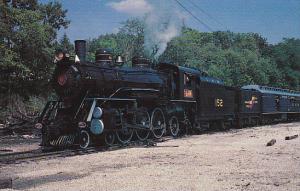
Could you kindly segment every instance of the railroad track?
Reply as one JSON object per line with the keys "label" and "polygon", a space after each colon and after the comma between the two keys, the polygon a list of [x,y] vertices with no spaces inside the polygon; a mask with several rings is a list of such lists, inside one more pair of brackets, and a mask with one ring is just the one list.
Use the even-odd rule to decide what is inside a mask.
{"label": "railroad track", "polygon": [[90,147],[86,149],[73,148],[69,148],[62,150],[46,151],[46,152],[41,149],[33,150],[32,151],[20,152],[8,153],[0,154],[0,166],[3,166],[9,164],[20,163],[30,161],[37,161],[50,159],[55,158],[63,157],[67,157],[79,155],[85,155],[99,152],[110,151],[121,149],[124,149],[140,147],[150,147],[155,146],[159,142],[163,142],[172,139],[171,137],[163,137],[162,139],[156,140],[148,140],[144,142],[135,141],[130,143],[126,145],[122,145],[118,144],[110,146],[96,146]]}

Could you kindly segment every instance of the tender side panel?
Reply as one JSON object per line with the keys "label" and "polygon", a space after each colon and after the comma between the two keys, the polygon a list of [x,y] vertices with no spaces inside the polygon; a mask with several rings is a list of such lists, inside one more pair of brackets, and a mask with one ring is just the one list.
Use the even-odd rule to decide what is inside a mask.
{"label": "tender side panel", "polygon": [[198,116],[203,120],[210,120],[219,119],[230,118],[234,117],[235,109],[235,93],[236,95],[235,89],[224,86],[216,84],[205,82],[200,82],[197,92],[198,111]]}

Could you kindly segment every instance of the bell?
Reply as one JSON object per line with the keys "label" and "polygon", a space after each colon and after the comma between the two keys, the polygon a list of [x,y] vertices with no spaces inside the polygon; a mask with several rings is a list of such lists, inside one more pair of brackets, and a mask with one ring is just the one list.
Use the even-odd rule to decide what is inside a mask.
{"label": "bell", "polygon": [[116,60],[115,62],[118,63],[123,63],[124,62],[121,56],[119,55]]}

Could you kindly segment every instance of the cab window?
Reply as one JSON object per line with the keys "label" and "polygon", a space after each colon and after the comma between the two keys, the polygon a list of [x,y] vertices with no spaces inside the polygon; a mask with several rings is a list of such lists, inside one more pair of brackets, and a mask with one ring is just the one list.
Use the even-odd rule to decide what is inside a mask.
{"label": "cab window", "polygon": [[193,93],[192,82],[192,76],[191,76],[187,74],[185,72],[183,77],[184,77],[183,83],[184,81],[184,91],[183,89],[184,98],[192,98],[194,97]]}
{"label": "cab window", "polygon": [[187,87],[192,87],[191,75],[190,77],[189,75],[185,73],[184,76],[184,86]]}

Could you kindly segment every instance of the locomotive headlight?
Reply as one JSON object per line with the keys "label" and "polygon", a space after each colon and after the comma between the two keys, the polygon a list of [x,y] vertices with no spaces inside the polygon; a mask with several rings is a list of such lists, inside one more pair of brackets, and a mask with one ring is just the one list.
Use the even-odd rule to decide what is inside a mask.
{"label": "locomotive headlight", "polygon": [[103,110],[99,107],[95,107],[94,111],[93,112],[93,118],[98,119],[100,119],[103,113]]}
{"label": "locomotive headlight", "polygon": [[60,52],[57,52],[55,56],[54,63],[56,63],[60,61],[64,58],[64,53],[62,51],[58,51]]}
{"label": "locomotive headlight", "polygon": [[54,63],[56,63],[62,61],[64,59],[68,60],[70,58],[70,54],[65,51],[61,50],[60,50],[56,52],[55,55]]}

